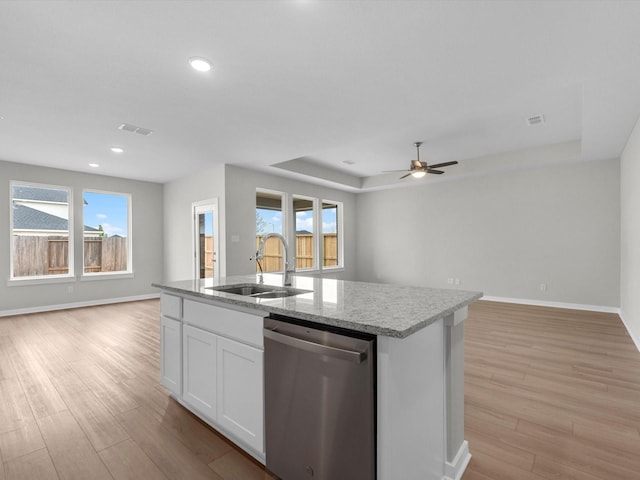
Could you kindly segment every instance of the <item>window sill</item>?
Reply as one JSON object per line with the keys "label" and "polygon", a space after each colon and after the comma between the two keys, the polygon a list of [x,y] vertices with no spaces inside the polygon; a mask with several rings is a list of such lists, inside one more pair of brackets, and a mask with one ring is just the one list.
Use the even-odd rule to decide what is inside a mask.
{"label": "window sill", "polygon": [[76,277],[73,275],[55,275],[57,276],[38,277],[34,277],[12,278],[7,281],[7,287],[27,286],[34,285],[50,284],[73,283],[76,281]]}
{"label": "window sill", "polygon": [[134,272],[101,272],[99,273],[85,273],[80,277],[80,281],[96,281],[100,280],[121,279],[134,278]]}

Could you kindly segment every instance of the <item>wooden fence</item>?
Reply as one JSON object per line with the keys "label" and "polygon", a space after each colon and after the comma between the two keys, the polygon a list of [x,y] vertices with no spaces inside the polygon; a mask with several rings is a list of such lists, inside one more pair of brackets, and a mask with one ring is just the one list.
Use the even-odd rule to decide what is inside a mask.
{"label": "wooden fence", "polygon": [[[264,273],[265,272],[283,271],[283,263],[282,243],[278,238],[272,237],[267,240],[264,251],[264,258],[261,262]],[[313,234],[298,234],[296,237],[296,270],[313,268]],[[322,249],[322,253],[323,266],[334,266],[338,265],[337,243],[337,235],[334,233],[323,235]],[[262,235],[256,235],[256,250],[262,239]],[[256,264],[256,271],[260,271]]]}
{"label": "wooden fence", "polygon": [[[68,273],[68,238],[61,236],[13,236],[13,243],[14,277],[55,275]],[[86,237],[84,241],[84,273],[101,272],[126,271],[128,250],[127,238],[119,237]]]}
{"label": "wooden fence", "polygon": [[204,258],[201,258],[200,273],[200,278],[212,278],[214,270],[213,267],[213,259],[214,261],[213,253],[214,249],[213,240],[213,236],[202,236],[200,241],[205,243],[200,245],[200,251],[202,256],[202,249],[204,249]]}

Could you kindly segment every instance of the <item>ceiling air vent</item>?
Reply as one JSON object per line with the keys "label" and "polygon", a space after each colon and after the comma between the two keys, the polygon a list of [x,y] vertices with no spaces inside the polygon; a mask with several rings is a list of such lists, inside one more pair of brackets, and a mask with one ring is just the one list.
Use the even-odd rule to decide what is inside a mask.
{"label": "ceiling air vent", "polygon": [[149,129],[128,124],[121,124],[118,128],[118,129],[129,132],[134,133],[140,134],[144,136],[147,136],[154,132],[153,131]]}
{"label": "ceiling air vent", "polygon": [[535,115],[527,118],[527,122],[529,126],[532,126],[542,124],[546,121],[545,120],[543,115]]}

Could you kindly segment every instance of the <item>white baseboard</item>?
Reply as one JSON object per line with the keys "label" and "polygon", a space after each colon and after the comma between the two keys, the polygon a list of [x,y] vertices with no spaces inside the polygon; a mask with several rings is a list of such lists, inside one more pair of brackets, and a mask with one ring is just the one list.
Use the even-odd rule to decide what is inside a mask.
{"label": "white baseboard", "polygon": [[464,440],[452,462],[445,462],[445,476],[442,480],[460,480],[467,466],[471,459],[468,442]]}
{"label": "white baseboard", "polygon": [[627,331],[635,345],[638,351],[640,352],[640,338],[636,336],[630,328],[624,317],[622,312],[620,312],[619,315]]}
{"label": "white baseboard", "polygon": [[538,306],[553,307],[557,308],[570,309],[599,312],[620,314],[620,308],[616,307],[582,304],[577,304],[561,302],[544,301],[540,300],[522,299],[504,297],[484,296],[480,299],[483,300],[508,303],[513,303]]}
{"label": "white baseboard", "polygon": [[32,307],[17,309],[0,311],[0,317],[26,314],[68,309],[83,307],[95,306],[109,304],[135,301],[151,299],[160,297],[160,293],[147,294],[134,296],[92,300],[80,302],[44,306]]}

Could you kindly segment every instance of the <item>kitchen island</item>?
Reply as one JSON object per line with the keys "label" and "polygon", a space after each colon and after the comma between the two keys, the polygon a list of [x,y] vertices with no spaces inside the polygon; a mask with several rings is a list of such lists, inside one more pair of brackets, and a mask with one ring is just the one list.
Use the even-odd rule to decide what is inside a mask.
{"label": "kitchen island", "polygon": [[[282,286],[282,275],[266,274],[262,278],[258,275],[159,283],[154,285],[162,290],[162,329],[161,380],[177,400],[261,462],[265,462],[264,437],[262,358],[262,318],[271,314],[284,315],[291,318],[375,335],[377,340],[377,361],[376,418],[377,440],[376,464],[378,480],[405,479],[436,480],[460,478],[470,458],[463,425],[463,323],[466,318],[468,304],[483,296],[479,292],[367,283],[294,275],[292,287],[306,292],[297,295],[279,298],[243,296],[214,290],[225,285],[260,284]],[[209,363],[216,366],[215,381],[204,374]],[[235,360],[225,362],[226,355]]]}

